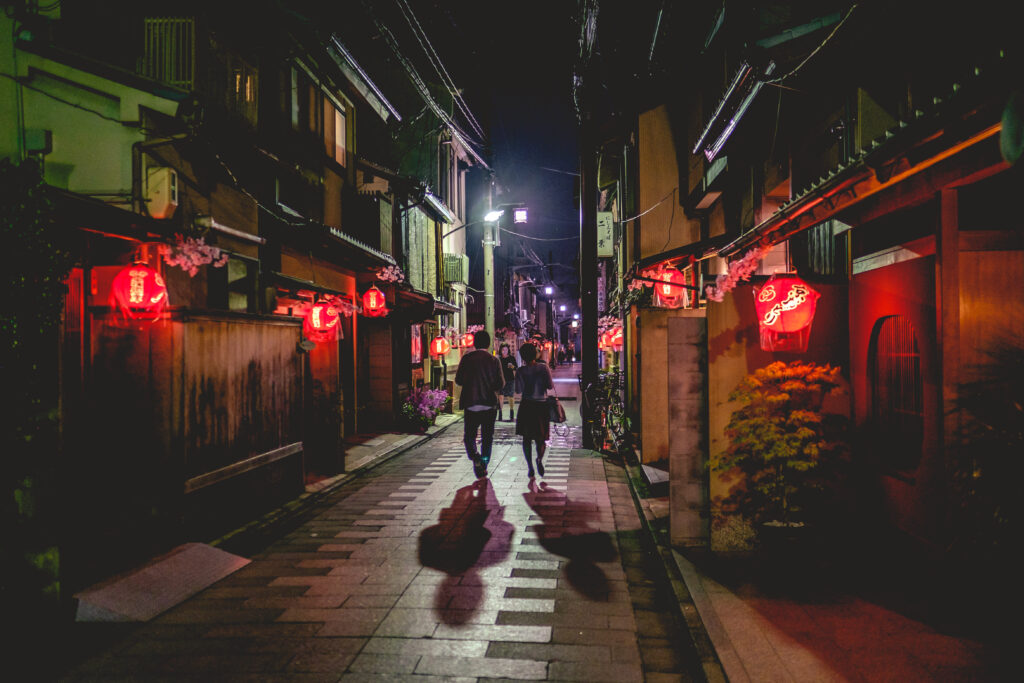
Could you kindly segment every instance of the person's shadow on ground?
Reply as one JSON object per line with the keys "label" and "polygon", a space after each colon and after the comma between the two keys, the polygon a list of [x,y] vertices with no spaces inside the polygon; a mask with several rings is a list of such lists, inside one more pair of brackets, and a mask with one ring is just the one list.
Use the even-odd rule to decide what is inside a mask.
{"label": "person's shadow on ground", "polygon": [[441,511],[439,523],[422,531],[419,538],[418,556],[421,565],[445,572],[447,576],[435,593],[434,608],[446,624],[464,624],[471,618],[481,603],[484,583],[478,569],[501,563],[506,559],[510,551],[514,526],[504,520],[504,507],[499,504],[489,480],[484,478],[458,490],[450,506]]}
{"label": "person's shadow on ground", "polygon": [[565,494],[550,488],[543,481],[539,486],[531,479],[529,486],[529,491],[523,494],[525,501],[544,522],[533,527],[543,548],[552,553],[567,558],[568,562],[565,568],[566,578],[577,591],[593,600],[607,600],[609,596],[609,586],[607,578],[597,563],[614,561],[617,557],[617,552],[607,532],[590,530],[590,522],[597,517],[599,511],[596,504],[571,501]]}

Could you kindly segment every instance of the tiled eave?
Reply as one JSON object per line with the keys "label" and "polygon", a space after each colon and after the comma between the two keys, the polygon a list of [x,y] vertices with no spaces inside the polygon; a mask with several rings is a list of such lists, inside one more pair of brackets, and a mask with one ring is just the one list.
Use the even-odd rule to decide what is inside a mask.
{"label": "tiled eave", "polygon": [[730,257],[756,246],[770,246],[783,242],[798,233],[834,216],[869,197],[892,187],[978,145],[997,142],[1001,126],[1000,117],[1006,94],[1002,87],[984,93],[984,86],[976,82],[963,87],[956,84],[947,100],[936,98],[928,111],[917,111],[912,121],[901,121],[874,140],[849,161],[838,165],[809,185],[797,191],[792,198],[761,223],[720,248],[717,256]]}

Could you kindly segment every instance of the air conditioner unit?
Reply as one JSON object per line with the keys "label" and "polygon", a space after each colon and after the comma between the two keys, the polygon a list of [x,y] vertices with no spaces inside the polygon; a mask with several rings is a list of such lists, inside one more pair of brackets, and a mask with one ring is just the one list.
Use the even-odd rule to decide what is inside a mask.
{"label": "air conditioner unit", "polygon": [[178,182],[176,170],[167,167],[150,168],[147,173],[145,197],[147,204],[147,210],[152,217],[161,219],[170,218],[173,214],[178,205]]}

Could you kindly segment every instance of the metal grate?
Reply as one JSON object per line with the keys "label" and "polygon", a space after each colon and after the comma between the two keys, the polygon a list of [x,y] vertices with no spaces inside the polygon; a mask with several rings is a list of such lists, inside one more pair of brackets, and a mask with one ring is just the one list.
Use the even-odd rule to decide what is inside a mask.
{"label": "metal grate", "polygon": [[195,20],[192,18],[156,17],[144,19],[144,54],[140,71],[143,75],[173,86],[187,90],[192,90],[195,82],[196,60]]}
{"label": "metal grate", "polygon": [[468,256],[460,254],[444,254],[444,277],[446,282],[468,284]]}
{"label": "metal grate", "polygon": [[872,344],[871,382],[872,416],[880,448],[888,454],[888,463],[900,471],[915,468],[921,459],[923,436],[923,386],[920,356],[913,326],[904,316],[888,316],[876,323]]}

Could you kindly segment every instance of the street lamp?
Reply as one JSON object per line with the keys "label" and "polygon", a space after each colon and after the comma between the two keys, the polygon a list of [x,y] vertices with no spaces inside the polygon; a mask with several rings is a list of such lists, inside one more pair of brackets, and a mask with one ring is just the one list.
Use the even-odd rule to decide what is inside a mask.
{"label": "street lamp", "polygon": [[546,286],[545,289],[545,294],[550,296],[553,292],[553,288],[550,286]]}

